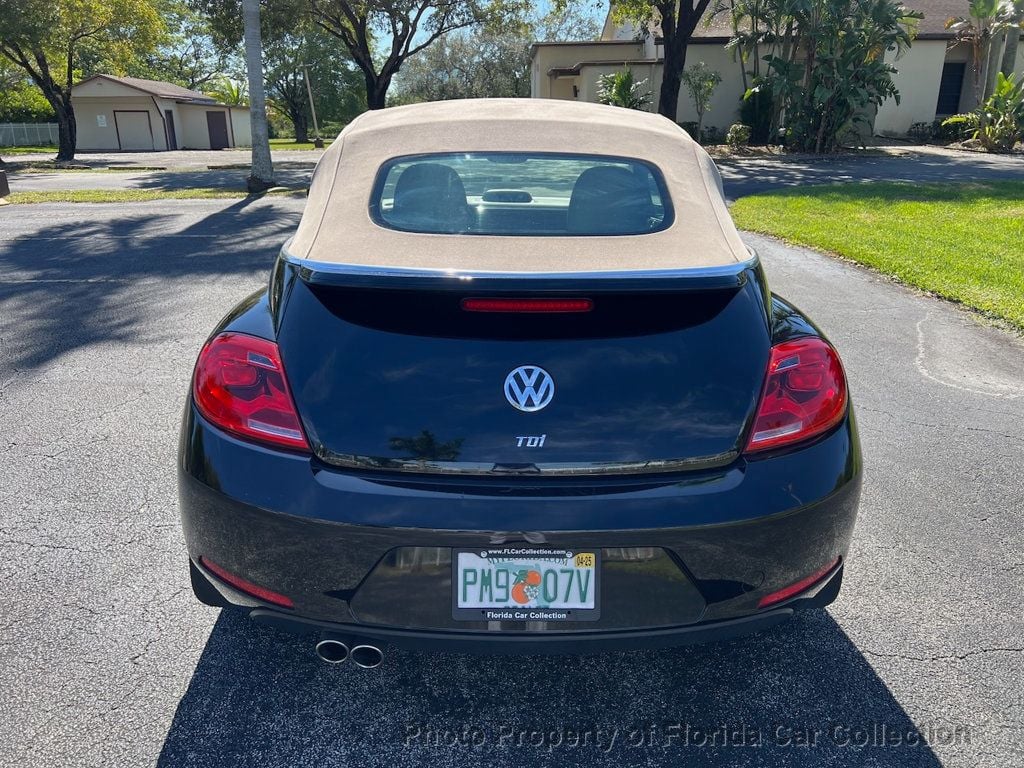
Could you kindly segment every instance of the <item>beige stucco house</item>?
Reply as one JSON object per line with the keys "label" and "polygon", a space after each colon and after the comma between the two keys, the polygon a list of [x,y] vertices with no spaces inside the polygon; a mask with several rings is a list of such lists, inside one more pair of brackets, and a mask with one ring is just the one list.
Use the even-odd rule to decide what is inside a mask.
{"label": "beige stucco house", "polygon": [[249,108],[225,105],[201,93],[171,83],[100,74],[89,78],[72,87],[72,99],[77,125],[77,146],[78,150],[155,151],[179,149],[222,149],[252,145]]}
{"label": "beige stucco house", "polygon": [[[897,60],[892,52],[886,56],[897,70],[894,80],[901,97],[899,105],[891,98],[878,109],[874,119],[875,135],[904,136],[913,123],[930,123],[938,116],[945,116],[973,108],[975,102],[969,49],[965,44],[955,45],[952,33],[944,28],[948,18],[967,15],[968,0],[904,0],[904,5],[925,14],[912,47]],[[655,99],[655,110],[662,79],[663,45],[657,30],[645,38],[631,25],[614,22],[609,13],[599,40],[587,42],[535,43],[531,48],[531,95],[536,98],[552,98],[597,101],[598,78],[627,66],[637,79],[646,79]],[[725,46],[731,37],[728,21],[724,13],[707,24],[700,23],[687,49],[687,66],[701,61],[723,77],[704,119],[704,125],[724,129],[736,121],[744,87],[739,63]],[[696,112],[684,85],[680,94],[677,122],[697,121]],[[1024,75],[1024,43],[1019,47],[1016,71]]]}

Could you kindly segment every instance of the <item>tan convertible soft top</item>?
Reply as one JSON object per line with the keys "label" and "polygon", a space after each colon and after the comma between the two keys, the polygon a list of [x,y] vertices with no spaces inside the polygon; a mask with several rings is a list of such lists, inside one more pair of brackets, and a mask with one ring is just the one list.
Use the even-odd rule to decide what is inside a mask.
{"label": "tan convertible soft top", "polygon": [[[720,177],[709,156],[680,128],[664,117],[621,108],[557,100],[525,99],[479,99],[418,104],[368,112],[353,120],[324,154],[314,174],[305,211],[287,253],[293,259],[334,269],[344,268],[421,269],[463,272],[561,273],[684,269],[733,265],[751,258],[730,217],[722,194]],[[394,157],[427,153],[474,151],[560,152],[617,156],[646,161],[661,169],[675,211],[674,221],[666,230],[638,235],[606,236],[513,236],[410,233],[381,227],[370,218],[370,197],[380,166]]]}

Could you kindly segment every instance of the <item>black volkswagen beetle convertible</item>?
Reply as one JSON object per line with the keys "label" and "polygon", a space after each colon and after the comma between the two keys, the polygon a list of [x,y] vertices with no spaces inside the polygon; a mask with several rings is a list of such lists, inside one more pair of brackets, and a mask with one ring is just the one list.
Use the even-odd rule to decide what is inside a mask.
{"label": "black volkswagen beetle convertible", "polygon": [[770,292],[757,257],[742,243],[725,204],[719,175],[707,154],[673,123],[658,116],[598,105],[542,100],[480,100],[407,106],[368,113],[352,122],[320,160],[298,230],[281,250],[266,287],[227,314],[200,352],[182,425],[179,466],[180,504],[194,591],[205,604],[239,607],[259,622],[314,634],[321,659],[376,667],[386,646],[562,653],[679,644],[764,629],[802,609],[823,607],[837,597],[858,505],[862,460],[844,371],[834,348],[798,309]]}

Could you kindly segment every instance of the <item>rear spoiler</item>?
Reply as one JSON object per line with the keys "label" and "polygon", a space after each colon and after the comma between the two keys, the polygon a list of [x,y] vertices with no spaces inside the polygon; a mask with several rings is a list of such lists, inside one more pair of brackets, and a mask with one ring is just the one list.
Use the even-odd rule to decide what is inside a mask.
{"label": "rear spoiler", "polygon": [[623,270],[559,272],[524,272],[464,271],[363,265],[313,261],[292,256],[286,243],[279,254],[281,261],[292,266],[303,281],[312,285],[373,288],[449,290],[464,291],[469,288],[482,290],[535,292],[542,291],[682,291],[739,289],[760,266],[757,254],[752,248],[748,260],[720,266],[681,268],[677,270]]}

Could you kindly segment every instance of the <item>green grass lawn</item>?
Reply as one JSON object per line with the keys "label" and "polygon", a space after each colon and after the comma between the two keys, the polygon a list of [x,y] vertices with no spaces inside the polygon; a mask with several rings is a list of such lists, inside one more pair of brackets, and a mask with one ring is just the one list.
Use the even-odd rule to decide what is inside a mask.
{"label": "green grass lawn", "polygon": [[30,154],[51,153],[56,154],[58,148],[55,146],[20,146],[16,147],[0,147],[0,156],[10,156],[26,154]]}
{"label": "green grass lawn", "polygon": [[742,198],[735,203],[731,211],[739,227],[834,253],[883,272],[913,286],[976,309],[1024,329],[1024,182],[1001,182],[930,184],[872,183],[819,186],[790,189]]}
{"label": "green grass lawn", "polygon": [[[315,149],[312,141],[301,143],[296,142],[294,139],[286,138],[270,139],[271,149],[286,150],[311,150]],[[325,147],[329,147],[333,140],[325,137],[324,140]]]}
{"label": "green grass lawn", "polygon": [[[199,199],[244,198],[250,196],[245,190],[237,190],[214,188],[186,188],[173,190],[137,189],[53,190],[26,192],[14,192],[6,199],[13,204],[51,203],[55,202],[78,203],[107,203],[140,202],[167,199]],[[263,193],[273,195],[304,194],[305,190],[285,190],[281,189]]]}

